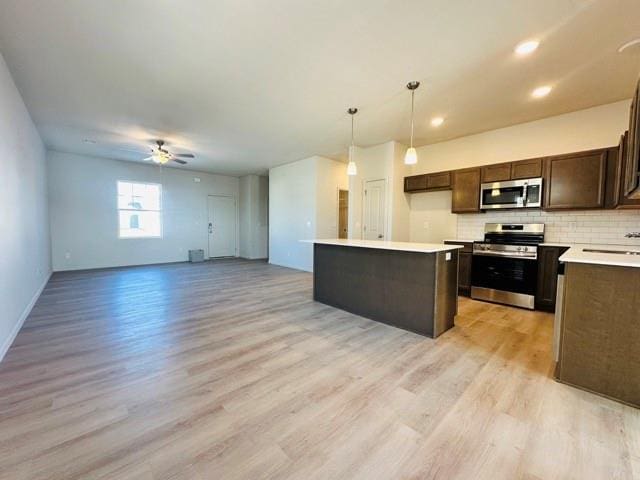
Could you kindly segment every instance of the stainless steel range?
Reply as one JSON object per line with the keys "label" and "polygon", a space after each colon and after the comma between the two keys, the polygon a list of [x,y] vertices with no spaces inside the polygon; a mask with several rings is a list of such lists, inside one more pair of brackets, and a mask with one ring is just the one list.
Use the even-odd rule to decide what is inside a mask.
{"label": "stainless steel range", "polygon": [[544,224],[485,224],[485,230],[484,241],[474,243],[473,250],[471,298],[512,305],[525,308],[533,309],[535,305],[535,293],[537,282],[537,255],[538,245],[544,241]]}

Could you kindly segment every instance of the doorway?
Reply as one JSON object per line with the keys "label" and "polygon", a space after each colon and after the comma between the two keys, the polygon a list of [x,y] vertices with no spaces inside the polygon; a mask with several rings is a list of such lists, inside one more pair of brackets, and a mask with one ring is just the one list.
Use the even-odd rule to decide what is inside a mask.
{"label": "doorway", "polygon": [[236,256],[236,203],[235,198],[231,196],[213,195],[208,195],[208,238],[209,258],[230,257]]}
{"label": "doorway", "polygon": [[349,194],[348,190],[338,190],[338,238],[343,239],[348,239],[348,208]]}
{"label": "doorway", "polygon": [[384,240],[385,230],[385,179],[366,181],[364,185],[363,197],[363,238],[367,240]]}

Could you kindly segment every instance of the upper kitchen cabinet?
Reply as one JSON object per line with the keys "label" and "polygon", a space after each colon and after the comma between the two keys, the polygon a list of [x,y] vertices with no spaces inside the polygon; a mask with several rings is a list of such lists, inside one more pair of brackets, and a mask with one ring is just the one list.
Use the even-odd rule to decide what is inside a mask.
{"label": "upper kitchen cabinet", "polygon": [[511,179],[514,180],[521,179],[536,178],[542,176],[542,159],[538,158],[534,159],[531,159],[514,162],[511,165]]}
{"label": "upper kitchen cabinet", "polygon": [[469,168],[467,169],[457,170],[452,172],[452,187],[453,191],[452,198],[452,213],[471,213],[479,211],[480,203],[480,192],[481,168]]}
{"label": "upper kitchen cabinet", "polygon": [[429,191],[447,190],[451,188],[451,172],[438,172],[436,173],[425,174],[405,177],[404,187],[404,191],[408,193],[413,193]]}
{"label": "upper kitchen cabinet", "polygon": [[551,210],[576,209],[586,209],[605,208],[605,188],[607,165],[607,149],[594,150],[546,158],[544,172],[545,185],[543,189],[545,193],[545,199],[544,208]]}
{"label": "upper kitchen cabinet", "polygon": [[501,164],[489,165],[481,167],[481,182],[484,183],[494,182],[507,181],[511,179],[512,167],[512,163],[505,163]]}
{"label": "upper kitchen cabinet", "polygon": [[630,122],[627,143],[626,141],[625,166],[623,180],[623,191],[624,195],[632,199],[640,199],[640,97],[640,82],[639,80],[632,103],[630,113]]}
{"label": "upper kitchen cabinet", "polygon": [[[609,156],[607,184],[607,207],[611,208],[630,209],[640,209],[640,198],[630,198],[625,192],[625,188],[624,175],[627,169],[627,163],[629,159],[627,153],[629,133],[628,130],[621,138],[620,143],[617,149],[611,149],[615,151],[616,155],[610,154]],[[611,183],[612,189],[611,194],[608,190]]]}

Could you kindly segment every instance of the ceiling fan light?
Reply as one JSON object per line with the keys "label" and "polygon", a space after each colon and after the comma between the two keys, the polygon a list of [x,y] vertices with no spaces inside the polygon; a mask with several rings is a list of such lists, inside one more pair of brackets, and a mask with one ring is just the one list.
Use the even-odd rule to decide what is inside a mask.
{"label": "ceiling fan light", "polygon": [[405,165],[413,165],[417,164],[417,152],[415,148],[413,147],[409,147],[411,148],[408,148],[405,155],[404,160]]}

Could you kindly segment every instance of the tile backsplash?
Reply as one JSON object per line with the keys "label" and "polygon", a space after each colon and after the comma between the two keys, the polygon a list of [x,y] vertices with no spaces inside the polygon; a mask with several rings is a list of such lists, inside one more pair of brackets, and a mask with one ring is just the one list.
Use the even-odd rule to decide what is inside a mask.
{"label": "tile backsplash", "polygon": [[625,238],[626,234],[632,232],[640,232],[640,210],[610,210],[567,212],[524,211],[518,209],[484,214],[462,214],[457,216],[457,239],[483,239],[485,223],[545,223],[545,242],[581,243],[590,244],[612,244],[640,246],[640,238]]}

